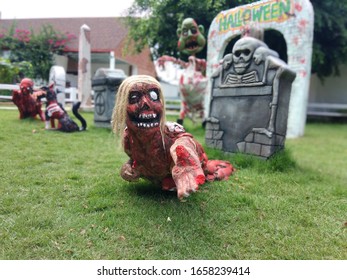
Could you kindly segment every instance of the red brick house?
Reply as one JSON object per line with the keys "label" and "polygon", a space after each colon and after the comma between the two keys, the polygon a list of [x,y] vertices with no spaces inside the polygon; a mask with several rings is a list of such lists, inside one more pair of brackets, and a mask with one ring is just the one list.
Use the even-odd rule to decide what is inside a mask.
{"label": "red brick house", "polygon": [[115,68],[121,68],[127,75],[140,74],[146,74],[156,77],[156,73],[154,64],[151,59],[149,47],[138,54],[132,54],[130,53],[123,55],[123,49],[125,45],[126,37],[128,32],[123,18],[110,17],[106,18],[58,18],[36,19],[0,19],[0,33],[6,32],[15,22],[16,28],[21,29],[32,30],[39,33],[43,25],[51,25],[57,31],[72,34],[76,36],[67,46],[64,54],[64,58],[57,59],[57,64],[64,67],[66,71],[68,80],[70,80],[72,85],[76,83],[78,68],[78,39],[81,26],[85,24],[90,28],[91,42],[92,77],[98,68],[104,67],[108,68],[110,63],[110,52],[113,51],[116,59]]}

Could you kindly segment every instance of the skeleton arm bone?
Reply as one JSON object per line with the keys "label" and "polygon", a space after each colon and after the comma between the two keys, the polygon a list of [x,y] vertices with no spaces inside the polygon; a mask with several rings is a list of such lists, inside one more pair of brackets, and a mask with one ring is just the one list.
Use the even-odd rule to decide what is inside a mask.
{"label": "skeleton arm bone", "polygon": [[279,56],[277,52],[268,48],[261,46],[262,47],[258,47],[255,51],[253,57],[255,61],[255,63],[259,65],[262,61],[265,61],[268,56],[276,57],[279,58]]}

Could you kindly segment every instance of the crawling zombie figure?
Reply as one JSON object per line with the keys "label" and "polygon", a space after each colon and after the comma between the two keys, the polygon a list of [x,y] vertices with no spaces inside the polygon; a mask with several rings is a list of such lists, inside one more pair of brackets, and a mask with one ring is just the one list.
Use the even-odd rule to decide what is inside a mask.
{"label": "crawling zombie figure", "polygon": [[163,56],[158,59],[158,65],[164,67],[165,61],[170,61],[179,64],[184,70],[179,80],[179,88],[181,96],[181,105],[180,118],[176,121],[182,125],[184,118],[190,114],[193,121],[194,121],[194,114],[198,113],[200,117],[204,117],[204,100],[207,84],[207,79],[205,75],[206,69],[206,60],[196,58],[196,54],[203,50],[206,43],[206,40],[204,36],[204,28],[202,25],[198,25],[194,19],[190,18],[185,18],[181,25],[177,30],[177,34],[179,38],[178,43],[178,50],[187,55],[189,55],[188,62],[168,56]]}
{"label": "crawling zombie figure", "polygon": [[112,119],[113,131],[117,134],[124,133],[123,138],[124,150],[130,158],[121,168],[121,177],[128,181],[135,181],[140,178],[145,178],[155,183],[161,184],[163,190],[177,190],[177,196],[181,199],[188,196],[207,180],[210,181],[227,179],[235,170],[229,162],[217,160],[209,160],[202,147],[180,124],[165,121],[164,99],[160,85],[157,80],[149,76],[140,75],[130,77],[124,80],[118,91]]}
{"label": "crawling zombie figure", "polygon": [[41,108],[42,107],[41,96],[45,93],[42,91],[34,91],[33,87],[34,85],[33,81],[28,78],[23,78],[20,83],[20,90],[13,90],[12,95],[12,101],[17,107],[19,111],[19,118],[22,119],[30,117],[35,118],[38,114],[42,121],[45,121],[45,117],[43,112]]}
{"label": "crawling zombie figure", "polygon": [[72,111],[75,116],[81,123],[81,127],[78,126],[77,123],[72,120],[61,104],[57,102],[57,97],[55,92],[53,88],[54,84],[52,84],[48,87],[44,87],[41,89],[45,90],[45,95],[47,102],[45,114],[46,118],[46,124],[45,129],[56,129],[55,124],[55,120],[59,121],[57,129],[63,132],[70,132],[85,131],[87,127],[87,124],[84,118],[79,114],[78,110],[81,103],[79,102],[73,104]]}

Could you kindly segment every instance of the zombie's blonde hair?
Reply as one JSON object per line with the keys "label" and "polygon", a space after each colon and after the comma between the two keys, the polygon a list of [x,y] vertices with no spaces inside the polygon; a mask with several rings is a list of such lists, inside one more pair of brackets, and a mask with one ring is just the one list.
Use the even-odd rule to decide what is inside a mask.
{"label": "zombie's blonde hair", "polygon": [[150,76],[146,75],[134,75],[125,79],[121,84],[116,95],[115,106],[113,110],[112,119],[112,127],[113,131],[116,135],[120,135],[124,130],[126,126],[126,119],[127,115],[126,108],[128,104],[128,99],[129,93],[131,89],[136,83],[153,84],[157,86],[159,90],[159,98],[161,103],[163,107],[163,111],[160,122],[160,129],[162,136],[163,134],[164,128],[166,120],[165,117],[165,102],[160,83],[154,78]]}

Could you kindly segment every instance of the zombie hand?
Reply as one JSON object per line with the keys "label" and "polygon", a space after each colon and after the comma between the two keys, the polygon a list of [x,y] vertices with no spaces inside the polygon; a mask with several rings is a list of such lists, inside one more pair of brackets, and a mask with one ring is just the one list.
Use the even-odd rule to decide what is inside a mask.
{"label": "zombie hand", "polygon": [[123,179],[127,181],[136,181],[138,178],[139,180],[140,175],[133,167],[133,166],[129,160],[127,163],[123,164],[120,174]]}
{"label": "zombie hand", "polygon": [[165,62],[174,62],[174,63],[178,60],[175,58],[170,56],[164,55],[165,56],[160,56],[162,57],[158,58],[157,63],[158,61],[158,66],[163,68],[164,70],[165,68]]}
{"label": "zombie hand", "polygon": [[198,155],[193,144],[189,139],[182,138],[175,141],[181,143],[175,143],[170,149],[172,157],[175,163],[175,165],[172,170],[172,176],[175,182],[177,189],[177,195],[179,199],[189,196],[193,192],[197,191],[199,186],[205,182],[205,176],[200,163]]}
{"label": "zombie hand", "polygon": [[209,160],[206,165],[205,172],[207,181],[222,180],[227,180],[232,173],[236,171],[236,170],[229,162],[220,160]]}
{"label": "zombie hand", "polygon": [[46,93],[45,91],[41,90],[37,91],[34,91],[31,96],[36,100],[41,99],[39,98],[45,97]]}

